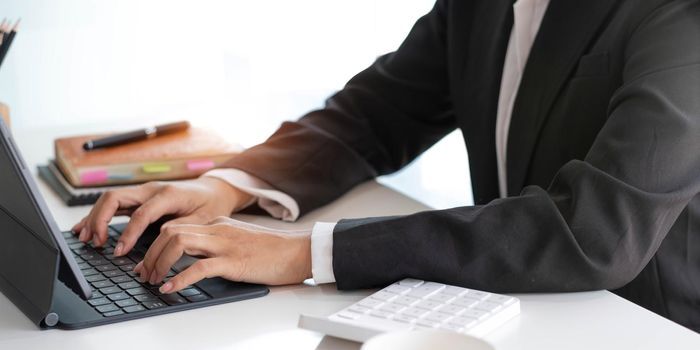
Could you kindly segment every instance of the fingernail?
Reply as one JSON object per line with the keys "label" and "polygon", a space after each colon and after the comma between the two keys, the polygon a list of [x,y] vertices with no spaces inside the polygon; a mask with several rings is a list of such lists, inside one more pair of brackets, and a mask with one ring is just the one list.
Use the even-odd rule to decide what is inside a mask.
{"label": "fingernail", "polygon": [[140,262],[134,267],[133,271],[137,273],[141,270],[143,264],[144,263]]}
{"label": "fingernail", "polygon": [[173,285],[171,282],[166,282],[166,283],[162,285],[159,289],[160,292],[163,293],[167,293],[172,289]]}
{"label": "fingernail", "polygon": [[115,248],[114,253],[115,256],[120,256],[122,255],[122,251],[124,246],[122,242],[118,242]]}
{"label": "fingernail", "polygon": [[79,240],[82,242],[85,242],[86,240],[87,231],[86,228],[83,228],[80,232],[79,236]]}
{"label": "fingernail", "polygon": [[157,272],[153,271],[150,276],[149,279],[149,283],[151,284],[155,284],[157,283],[156,276],[157,278],[156,274],[156,273]]}

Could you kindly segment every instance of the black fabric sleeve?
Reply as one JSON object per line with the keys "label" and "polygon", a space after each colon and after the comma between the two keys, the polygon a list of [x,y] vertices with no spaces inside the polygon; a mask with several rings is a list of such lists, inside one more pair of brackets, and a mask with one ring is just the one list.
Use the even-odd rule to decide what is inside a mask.
{"label": "black fabric sleeve", "polygon": [[455,128],[456,124],[449,98],[446,64],[445,29],[443,1],[439,1],[430,13],[419,19],[405,40],[397,51],[378,58],[374,64],[350,80],[344,88],[328,100],[324,109],[311,112],[296,122],[286,122],[263,144],[250,148],[227,163],[224,167],[238,168],[264,180],[296,200],[303,214],[336,198],[357,184],[370,178],[398,170]]}
{"label": "black fabric sleeve", "polygon": [[495,200],[486,205],[423,212],[408,216],[340,221],[334,230],[333,266],[339,289],[381,286],[408,276],[499,292],[574,291],[617,288],[631,281],[652,257],[680,214],[700,191],[700,7],[698,1],[676,1],[652,14],[631,34],[626,51],[623,86],[616,91],[610,103],[609,117],[584,160],[573,160],[561,168],[547,189],[533,186],[526,187],[519,196]]}

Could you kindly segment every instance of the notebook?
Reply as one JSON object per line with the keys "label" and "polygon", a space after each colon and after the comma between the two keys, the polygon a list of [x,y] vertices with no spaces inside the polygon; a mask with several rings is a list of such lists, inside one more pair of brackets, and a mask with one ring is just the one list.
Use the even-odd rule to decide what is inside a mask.
{"label": "notebook", "polygon": [[37,167],[39,177],[54,191],[67,206],[77,206],[94,204],[104,191],[123,188],[130,185],[120,185],[83,188],[74,188],[63,175],[56,165],[52,160],[48,165],[41,165]]}
{"label": "notebook", "polygon": [[141,183],[151,181],[193,178],[224,163],[242,150],[240,146],[228,142],[213,131],[196,128],[190,128],[185,131],[161,136],[146,140],[108,148],[85,151],[82,146],[86,141],[103,137],[108,135],[87,135],[55,139],[55,163],[70,185],[77,188]]}

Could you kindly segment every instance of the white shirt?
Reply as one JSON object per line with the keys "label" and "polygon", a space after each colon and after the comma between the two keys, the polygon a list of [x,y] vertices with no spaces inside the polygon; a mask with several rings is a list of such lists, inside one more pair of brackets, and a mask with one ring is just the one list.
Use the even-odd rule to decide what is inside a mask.
{"label": "white shirt", "polygon": [[[496,127],[496,143],[499,189],[501,197],[507,197],[507,183],[506,154],[509,129],[514,103],[529,54],[550,0],[517,0],[513,6],[514,12],[514,23],[508,44],[502,77],[498,105]],[[276,190],[265,182],[237,169],[217,169],[204,174],[226,181],[232,185],[256,197],[255,201],[272,216],[287,221],[295,221],[299,215],[299,207],[295,200],[288,195]],[[336,223],[317,222],[312,229],[311,238],[312,272],[314,282],[318,284],[335,282],[332,263],[333,231]]]}

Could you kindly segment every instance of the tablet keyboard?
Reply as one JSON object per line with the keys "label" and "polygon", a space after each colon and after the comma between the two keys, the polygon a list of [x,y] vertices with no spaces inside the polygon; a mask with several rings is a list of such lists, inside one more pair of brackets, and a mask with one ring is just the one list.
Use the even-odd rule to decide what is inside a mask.
{"label": "tablet keyboard", "polygon": [[317,331],[338,337],[362,342],[377,334],[389,331],[419,329],[440,329],[478,336],[482,336],[505,323],[520,313],[520,301],[514,297],[437,283],[413,279],[404,279],[389,286],[352,305],[327,317],[317,317],[302,315],[299,323],[300,327]]}
{"label": "tablet keyboard", "polygon": [[[134,249],[127,256],[115,257],[113,253],[120,232],[110,225],[108,240],[104,247],[98,248],[81,242],[70,232],[63,232],[64,237],[82,273],[90,284],[92,288],[92,297],[86,302],[104,317],[111,317],[183,304],[204,301],[210,298],[205,292],[193,286],[176,293],[168,294],[163,294],[158,291],[162,283],[153,285],[141,280],[133,270],[135,264],[143,259],[144,253]],[[174,275],[177,272],[171,269],[167,274],[166,279]]]}

